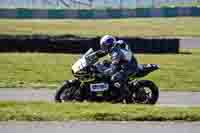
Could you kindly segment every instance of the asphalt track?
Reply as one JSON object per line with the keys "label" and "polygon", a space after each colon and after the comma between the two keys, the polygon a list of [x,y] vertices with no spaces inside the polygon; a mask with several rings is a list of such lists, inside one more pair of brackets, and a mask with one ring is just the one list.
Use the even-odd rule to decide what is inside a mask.
{"label": "asphalt track", "polygon": [[187,38],[183,39],[180,39],[180,48],[185,48],[183,49],[188,48],[200,48],[200,38]]}
{"label": "asphalt track", "polygon": [[200,129],[200,122],[148,122],[30,122],[1,122],[0,125],[0,132],[3,133],[199,133]]}
{"label": "asphalt track", "polygon": [[[10,121],[6,122],[0,122],[0,133],[131,133],[135,132],[140,133],[178,133],[176,132],[185,133],[199,133],[200,129],[200,122],[79,122],[75,121],[69,122],[19,122]],[[5,89],[0,89],[0,101],[42,101],[53,102],[53,97],[55,93],[55,90],[43,89],[36,90],[34,89],[9,89],[3,88]],[[156,106],[200,106],[200,92],[160,92],[160,98]]]}
{"label": "asphalt track", "polygon": [[[56,90],[42,89],[37,90],[33,89],[16,89],[8,88],[10,89],[2,88],[4,89],[0,89],[0,101],[42,101],[53,102]],[[200,106],[200,92],[160,92],[160,97],[157,105],[160,106]]]}

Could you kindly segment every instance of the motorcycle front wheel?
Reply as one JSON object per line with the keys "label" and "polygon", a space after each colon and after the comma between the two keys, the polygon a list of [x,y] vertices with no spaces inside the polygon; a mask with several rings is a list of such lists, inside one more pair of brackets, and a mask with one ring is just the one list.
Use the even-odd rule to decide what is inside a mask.
{"label": "motorcycle front wheel", "polygon": [[67,81],[56,91],[55,98],[54,97],[55,101],[56,102],[60,103],[72,101],[74,100],[78,100],[77,96],[76,98],[77,92],[76,94],[77,90],[76,87],[71,84],[71,83]]}

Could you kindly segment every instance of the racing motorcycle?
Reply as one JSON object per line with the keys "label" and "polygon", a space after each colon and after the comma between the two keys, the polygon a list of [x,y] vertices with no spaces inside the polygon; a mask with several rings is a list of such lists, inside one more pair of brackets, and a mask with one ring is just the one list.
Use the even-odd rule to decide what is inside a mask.
{"label": "racing motorcycle", "polygon": [[[81,102],[87,100],[85,101],[104,102],[113,102],[121,96],[119,92],[110,81],[110,77],[107,77],[101,73],[110,66],[110,61],[99,62],[96,58],[95,54],[92,54],[94,51],[91,47],[79,60],[72,65],[72,73],[75,78],[73,80],[69,80],[65,81],[61,87],[57,91],[55,97],[55,102],[62,102],[77,101]],[[138,78],[143,77],[156,70],[159,69],[159,65],[153,64],[139,64],[137,73],[133,75],[129,75],[128,80],[126,83],[128,87],[130,94],[120,102],[130,104],[134,103],[141,104],[155,104],[159,97],[159,89],[155,83],[149,80],[139,80]]]}

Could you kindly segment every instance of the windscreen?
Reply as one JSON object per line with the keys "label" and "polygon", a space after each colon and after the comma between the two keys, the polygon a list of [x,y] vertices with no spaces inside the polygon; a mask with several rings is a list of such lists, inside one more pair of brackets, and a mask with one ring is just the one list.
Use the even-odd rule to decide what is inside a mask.
{"label": "windscreen", "polygon": [[88,62],[86,58],[87,56],[94,52],[95,51],[91,48],[77,61],[76,61],[72,67],[72,71],[75,73],[79,72],[88,66],[88,63],[86,62]]}

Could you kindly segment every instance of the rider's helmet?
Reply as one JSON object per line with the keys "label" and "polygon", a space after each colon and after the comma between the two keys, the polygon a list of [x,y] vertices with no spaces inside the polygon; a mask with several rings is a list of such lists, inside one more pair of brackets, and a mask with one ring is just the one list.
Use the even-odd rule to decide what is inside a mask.
{"label": "rider's helmet", "polygon": [[108,53],[112,47],[113,47],[116,42],[116,38],[110,35],[107,35],[103,36],[100,40],[100,47],[104,52]]}

